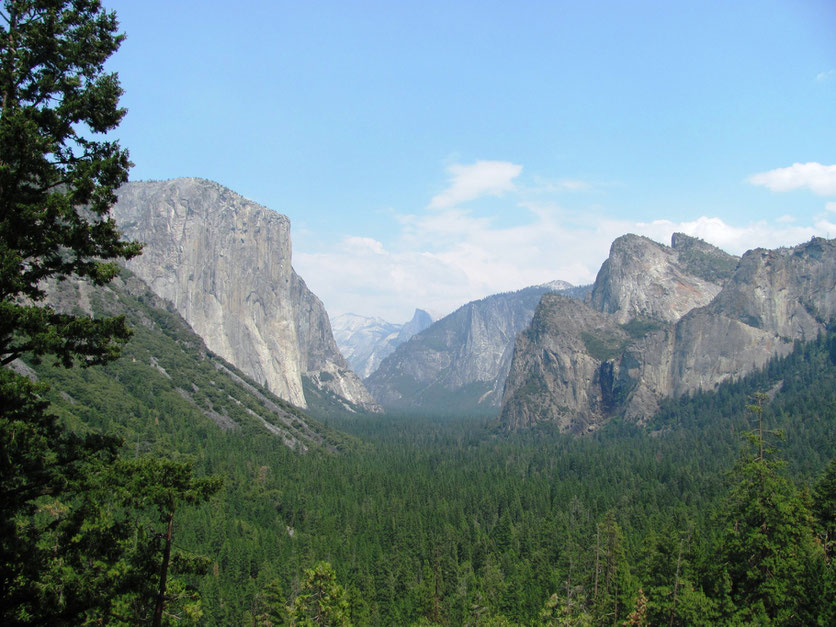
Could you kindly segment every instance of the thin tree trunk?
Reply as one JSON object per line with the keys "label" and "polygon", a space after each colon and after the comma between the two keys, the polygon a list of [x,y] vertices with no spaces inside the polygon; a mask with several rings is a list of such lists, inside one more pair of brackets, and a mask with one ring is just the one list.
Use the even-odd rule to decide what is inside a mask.
{"label": "thin tree trunk", "polygon": [[669,623],[669,627],[672,627],[674,621],[678,590],[682,557],[683,545],[682,539],[680,539],[679,550],[675,579],[674,591],[673,592],[672,606]]}
{"label": "thin tree trunk", "polygon": [[598,526],[596,529],[596,539],[595,562],[595,572],[594,593],[593,597],[596,602],[598,597],[599,573],[600,569],[599,565],[600,555],[600,529]]}
{"label": "thin tree trunk", "polygon": [[152,623],[153,627],[161,627],[162,616],[165,602],[165,597],[167,581],[167,576],[170,558],[173,533],[173,524],[174,510],[168,514],[168,524],[164,551],[163,560],[161,565],[159,589]]}

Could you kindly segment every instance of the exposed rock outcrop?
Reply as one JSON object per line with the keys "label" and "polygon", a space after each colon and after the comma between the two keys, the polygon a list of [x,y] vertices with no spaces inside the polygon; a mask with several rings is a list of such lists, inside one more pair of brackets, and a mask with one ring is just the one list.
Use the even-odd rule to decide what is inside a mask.
{"label": "exposed rock outcrop", "polygon": [[[570,305],[545,296],[530,328],[519,336],[503,399],[502,419],[508,428],[524,427],[540,421],[556,422],[563,430],[580,431],[591,428],[618,414],[640,422],[652,416],[662,398],[713,388],[730,377],[740,377],[763,365],[772,357],[789,353],[795,340],[813,339],[831,323],[836,315],[836,241],[816,238],[803,245],[771,251],[760,249],[747,252],[726,280],[728,261],[700,242],[681,240],[675,269],[665,247],[640,245],[656,263],[651,267],[622,254],[640,239],[633,236],[619,239],[600,274],[588,306]],[[693,280],[695,270],[710,284],[725,280],[722,288],[709,301],[676,318],[686,302],[698,303],[703,297],[687,299],[682,296],[701,284]],[[654,283],[631,275],[637,270],[656,278]],[[647,298],[635,286],[645,284],[653,297]],[[569,362],[576,371],[574,379],[565,374]],[[683,250],[698,254],[683,263]],[[596,305],[603,311],[594,311],[590,305]]]}
{"label": "exposed rock outcrop", "polygon": [[706,243],[682,234],[674,234],[671,248],[655,242],[645,237],[629,234],[618,238],[612,244],[609,257],[603,264],[598,274],[588,303],[598,311],[614,314],[620,324],[639,317],[668,322],[676,321],[689,311],[706,304],[719,293],[723,283],[737,263],[737,259]]}
{"label": "exposed rock outcrop", "polygon": [[378,407],[336,348],[325,309],[291,267],[290,224],[288,218],[248,200],[218,184],[203,179],[187,178],[168,181],[130,183],[119,190],[119,199],[111,212],[126,237],[145,242],[143,254],[128,263],[130,269],[147,282],[155,293],[169,301],[204,341],[207,347],[280,396],[298,406],[306,407],[301,377],[306,377],[358,407],[374,411]]}
{"label": "exposed rock outcrop", "polygon": [[441,413],[458,412],[493,413],[497,411],[511,360],[515,337],[529,323],[542,296],[551,291],[551,287],[539,286],[524,289],[517,292],[494,295],[467,304],[416,335],[396,349],[365,382],[371,393],[386,409]]}
{"label": "exposed rock outcrop", "polygon": [[599,416],[605,412],[608,401],[604,396],[601,381],[601,361],[612,347],[621,347],[629,337],[612,316],[596,312],[582,302],[557,294],[544,294],[530,325],[516,339],[513,362],[507,389],[514,390],[511,398],[504,403],[503,420],[515,428],[526,427],[547,419],[557,424],[564,430],[573,429],[578,430],[597,421]]}

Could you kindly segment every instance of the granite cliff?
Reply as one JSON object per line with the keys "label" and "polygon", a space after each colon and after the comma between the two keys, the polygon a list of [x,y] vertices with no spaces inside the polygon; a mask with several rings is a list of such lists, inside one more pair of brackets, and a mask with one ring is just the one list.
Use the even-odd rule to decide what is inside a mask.
{"label": "granite cliff", "polygon": [[498,409],[505,380],[510,366],[515,337],[530,321],[541,297],[557,288],[585,294],[566,283],[532,287],[515,292],[494,295],[467,304],[415,335],[386,358],[365,382],[371,393],[386,409],[432,413],[466,412],[471,413],[495,413]]}
{"label": "granite cliff", "polygon": [[674,323],[691,309],[705,305],[720,292],[723,283],[731,274],[737,264],[737,258],[694,238],[678,233],[673,235],[671,248],[644,237],[630,234],[618,238],[612,243],[609,258],[602,264],[589,299],[590,306],[597,311],[613,314],[620,324],[636,318],[645,318]]}
{"label": "granite cliff", "polygon": [[730,271],[732,258],[696,239],[676,234],[670,248],[633,235],[617,239],[585,305],[546,294],[529,326],[518,338],[503,398],[502,421],[509,428],[519,428],[543,421],[554,422],[564,431],[591,430],[616,414],[641,423],[653,415],[661,399],[703,389],[711,389],[728,378],[738,377],[766,364],[771,357],[789,353],[795,340],[812,339],[833,322],[836,311],[836,241],[817,238],[793,248],[749,250]]}
{"label": "granite cliff", "polygon": [[134,182],[120,189],[112,214],[126,237],[145,242],[144,253],[127,264],[160,297],[169,300],[210,349],[279,396],[298,407],[307,407],[302,378],[344,400],[347,405],[375,411],[378,407],[337,349],[323,305],[291,267],[290,224],[288,218],[250,201],[216,183],[194,177],[160,182]]}

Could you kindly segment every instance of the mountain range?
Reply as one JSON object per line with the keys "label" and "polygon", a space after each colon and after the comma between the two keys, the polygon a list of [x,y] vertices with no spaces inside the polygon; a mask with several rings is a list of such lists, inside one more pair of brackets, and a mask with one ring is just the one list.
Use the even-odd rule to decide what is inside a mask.
{"label": "mountain range", "polygon": [[363,316],[351,313],[336,316],[331,322],[335,339],[340,350],[355,373],[362,378],[366,378],[377,369],[382,360],[414,335],[430,326],[434,320],[431,314],[421,309],[416,309],[411,320],[402,324],[391,323],[379,318]]}
{"label": "mountain range", "polygon": [[563,431],[591,431],[616,415],[640,423],[652,418],[662,399],[712,389],[726,380],[739,378],[766,364],[771,358],[788,354],[796,341],[813,340],[833,324],[836,307],[836,241],[818,238],[791,248],[750,250],[738,260],[705,243],[681,234],[674,234],[671,248],[632,234],[615,240],[586,303],[555,295],[544,295],[528,328],[518,336],[503,398],[501,421],[506,428],[515,429],[543,422],[557,424]]}
{"label": "mountain range", "polygon": [[616,415],[641,423],[652,417],[662,399],[705,390],[764,365],[771,357],[788,354],[796,340],[812,339],[832,323],[836,296],[836,243],[818,238],[793,248],[749,251],[740,259],[698,239],[677,232],[668,246],[632,234],[616,239],[592,286],[575,287],[560,281],[476,300],[435,322],[420,309],[409,323],[398,325],[353,314],[334,318],[336,338],[323,305],[292,268],[289,219],[208,180],[190,178],[169,181],[131,183],[122,188],[112,214],[127,237],[145,242],[144,254],[128,263],[129,270],[184,319],[211,352],[298,409],[326,403],[348,412],[460,413],[498,415],[504,428],[519,429],[546,422],[573,433],[593,430]]}
{"label": "mountain range", "polygon": [[366,386],[386,410],[435,414],[454,411],[474,414],[497,413],[506,377],[510,367],[515,338],[529,323],[542,296],[555,291],[580,295],[585,292],[564,282],[554,282],[549,284],[492,296],[468,303],[414,336],[389,355],[365,381]]}

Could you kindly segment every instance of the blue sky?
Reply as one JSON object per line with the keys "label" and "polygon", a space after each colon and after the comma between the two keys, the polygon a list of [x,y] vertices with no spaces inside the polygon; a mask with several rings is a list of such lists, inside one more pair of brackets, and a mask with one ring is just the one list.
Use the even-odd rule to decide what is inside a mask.
{"label": "blue sky", "polygon": [[756,246],[794,245],[814,235],[836,235],[836,2],[807,0],[742,2],[529,2],[455,1],[307,2],[104,0],[115,11],[128,38],[109,64],[120,75],[129,112],[117,134],[134,161],[133,180],[198,176],[214,180],[291,218],[295,268],[333,315],[350,312],[404,322],[416,306],[446,314],[469,300],[554,279],[591,283],[615,236],[634,231],[666,243],[674,230],[688,231],[737,254]]}

